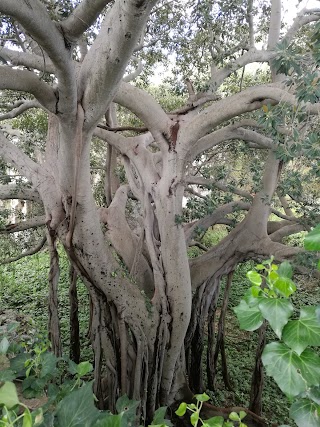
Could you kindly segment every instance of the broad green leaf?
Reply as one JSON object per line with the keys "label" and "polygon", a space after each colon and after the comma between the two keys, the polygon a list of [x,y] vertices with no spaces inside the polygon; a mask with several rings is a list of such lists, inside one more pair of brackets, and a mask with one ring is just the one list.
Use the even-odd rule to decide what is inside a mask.
{"label": "broad green leaf", "polygon": [[23,417],[23,422],[22,427],[32,427],[33,423],[32,421],[32,417],[30,411],[26,409],[24,412]]}
{"label": "broad green leaf", "polygon": [[297,366],[296,366],[299,370],[301,374],[306,381],[309,387],[313,385],[316,386],[320,384],[320,357],[312,350],[307,348],[300,356],[298,356],[299,361]]}
{"label": "broad green leaf", "polygon": [[121,423],[123,420],[121,415],[119,413],[118,415],[106,414],[105,416],[97,421],[93,424],[87,424],[93,427],[127,427]]}
{"label": "broad green leaf", "polygon": [[279,276],[283,277],[287,277],[287,278],[291,279],[293,275],[293,270],[291,264],[287,261],[285,261],[280,264],[278,271]]}
{"label": "broad green leaf", "polygon": [[122,421],[121,426],[125,427],[132,425],[128,422],[136,418],[136,414],[137,408],[139,405],[139,401],[131,400],[129,399],[127,395],[123,395],[117,400],[116,404],[116,408],[117,412],[121,415],[122,419]]}
{"label": "broad green leaf", "polygon": [[8,341],[7,337],[3,337],[1,341],[0,342],[0,354],[6,354],[8,349],[10,345],[9,341]]}
{"label": "broad green leaf", "polygon": [[305,349],[308,345],[315,346],[320,346],[320,323],[317,317],[317,307],[303,307],[300,312],[300,318],[296,320],[289,321],[283,330],[282,338],[285,343],[294,350],[300,355]]}
{"label": "broad green leaf", "polygon": [[0,373],[0,381],[3,382],[8,381],[12,381],[16,378],[16,374],[11,370],[9,369],[5,369],[7,370],[1,370]]}
{"label": "broad green leaf", "polygon": [[306,249],[312,251],[320,251],[320,224],[313,229],[313,230],[309,232],[305,238],[304,243],[305,250]]}
{"label": "broad green leaf", "polygon": [[167,407],[160,407],[155,411],[152,423],[151,424],[152,426],[157,425],[166,425],[171,427],[172,425],[171,421],[165,419],[165,416],[167,411]]}
{"label": "broad green leaf", "polygon": [[283,327],[287,324],[288,320],[293,312],[293,307],[290,301],[284,299],[274,298],[262,298],[259,304],[259,308],[263,316],[269,323],[271,327],[279,338],[280,340]]}
{"label": "broad green leaf", "polygon": [[77,368],[77,374],[80,378],[81,377],[87,374],[93,370],[93,366],[89,361],[85,361],[78,364],[76,370]]}
{"label": "broad green leaf", "polygon": [[260,299],[259,295],[258,297],[253,296],[253,289],[255,289],[259,291],[260,293],[261,289],[262,288],[255,286],[250,287],[245,293],[243,297],[243,299],[247,304],[249,307],[257,306],[260,300]]}
{"label": "broad green leaf", "polygon": [[240,411],[239,414],[240,419],[243,420],[247,415],[248,414],[244,411]]}
{"label": "broad green leaf", "polygon": [[205,420],[204,421],[203,427],[222,427],[224,422],[224,418],[221,416],[216,416],[209,419]]}
{"label": "broad green leaf", "polygon": [[5,382],[3,386],[0,389],[0,404],[4,405],[9,409],[19,404],[19,400],[16,389],[14,383],[10,382]]}
{"label": "broad green leaf", "polygon": [[320,387],[311,387],[308,391],[308,396],[311,400],[319,405],[320,405]]}
{"label": "broad green leaf", "polygon": [[91,427],[95,420],[99,417],[100,413],[94,404],[94,398],[92,390],[92,382],[85,384],[80,388],[67,395],[57,406],[55,427]]}
{"label": "broad green leaf", "polygon": [[261,276],[258,272],[254,271],[248,271],[247,274],[247,276],[251,283],[253,283],[255,285],[260,286],[262,282],[262,278]]}
{"label": "broad green leaf", "polygon": [[55,375],[56,371],[56,365],[58,360],[56,356],[52,353],[50,352],[46,352],[42,357],[42,370],[41,368],[40,378],[42,378],[48,375],[52,376],[51,377]]}
{"label": "broad green leaf", "polygon": [[229,415],[229,419],[233,421],[239,421],[240,419],[239,415],[235,412],[231,412]]}
{"label": "broad green leaf", "polygon": [[193,426],[195,426],[197,423],[199,419],[199,414],[198,412],[194,412],[190,417],[190,421]]}
{"label": "broad green leaf", "polygon": [[175,411],[176,415],[181,416],[182,416],[186,413],[187,407],[187,403],[183,402],[179,405],[179,406],[177,410]]}
{"label": "broad green leaf", "polygon": [[284,277],[279,276],[274,282],[273,284],[274,288],[278,291],[279,294],[287,298],[291,295],[296,291],[296,286],[292,280],[290,278]]}
{"label": "broad green leaf", "polygon": [[210,397],[205,393],[201,394],[196,394],[195,397],[197,401],[204,402],[210,400]]}
{"label": "broad green leaf", "polygon": [[313,402],[307,399],[301,399],[291,405],[290,412],[289,411],[290,416],[295,422],[299,427],[319,427],[320,423],[320,406]]}
{"label": "broad green leaf", "polygon": [[259,328],[263,324],[263,319],[262,315],[258,306],[251,307],[243,300],[241,300],[240,304],[234,308],[234,312],[235,312],[240,323],[240,328],[249,331],[253,331]]}
{"label": "broad green leaf", "polygon": [[17,329],[20,324],[19,322],[13,322],[9,324],[8,323],[6,330],[7,328],[7,332],[8,334],[13,332]]}
{"label": "broad green leaf", "polygon": [[306,389],[306,383],[297,369],[297,365],[299,365],[299,357],[292,349],[281,343],[277,342],[273,342],[266,345],[262,355],[262,361],[266,369],[267,375],[273,377],[281,390],[290,397],[296,396],[301,393]]}
{"label": "broad green leaf", "polygon": [[264,270],[265,268],[266,267],[262,264],[257,264],[255,267],[256,270]]}

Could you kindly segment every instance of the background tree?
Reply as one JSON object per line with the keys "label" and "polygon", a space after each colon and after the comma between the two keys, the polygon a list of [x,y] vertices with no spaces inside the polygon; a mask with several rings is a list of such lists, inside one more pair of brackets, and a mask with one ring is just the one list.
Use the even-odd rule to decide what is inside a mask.
{"label": "background tree", "polygon": [[[0,151],[6,167],[25,178],[19,181],[11,178],[0,187],[0,199],[18,199],[30,201],[38,206],[40,215],[4,228],[7,233],[43,225],[50,250],[50,335],[54,352],[61,353],[59,330],[57,290],[59,267],[56,245],[59,239],[68,255],[72,266],[88,288],[91,301],[91,339],[94,352],[94,391],[101,405],[113,409],[118,395],[126,393],[141,401],[142,415],[148,419],[159,404],[168,404],[202,388],[202,370],[203,335],[207,317],[213,320],[220,281],[223,276],[231,277],[237,264],[247,259],[275,256],[278,261],[299,254],[302,249],[285,245],[283,238],[311,226],[305,208],[316,205],[316,192],[310,181],[297,190],[297,169],[307,176],[317,170],[315,165],[318,105],[317,39],[306,45],[300,35],[308,39],[312,25],[320,16],[319,9],[302,10],[289,28],[282,26],[280,0],[258,3],[251,1],[186,3],[125,0],[66,2],[0,0],[0,11],[3,15],[0,77],[0,87],[4,91]],[[175,64],[169,84],[176,79],[175,90],[186,94],[184,103],[177,108],[171,104],[167,112],[149,91],[147,83],[157,58],[161,59],[165,53],[175,52]],[[29,140],[17,132],[17,128],[28,131],[22,119],[32,107],[43,111],[30,117],[44,118],[46,138],[42,134]],[[209,384],[214,385],[217,351],[223,351],[223,321],[217,346],[213,345],[212,322],[207,322],[210,340],[207,355]],[[198,241],[205,231],[217,224],[228,225],[227,235],[210,249]],[[198,211],[189,223],[184,216],[183,202],[190,194]],[[243,67],[256,62],[268,64],[268,70],[247,78]],[[189,261],[186,248],[196,245],[204,252]],[[98,159],[105,159],[104,172],[93,175]],[[100,178],[104,195],[95,199]],[[284,74],[290,74],[289,86],[284,84]],[[128,83],[141,73],[136,85]],[[140,57],[146,61],[146,69],[141,66]],[[43,237],[33,252],[43,246]]]}

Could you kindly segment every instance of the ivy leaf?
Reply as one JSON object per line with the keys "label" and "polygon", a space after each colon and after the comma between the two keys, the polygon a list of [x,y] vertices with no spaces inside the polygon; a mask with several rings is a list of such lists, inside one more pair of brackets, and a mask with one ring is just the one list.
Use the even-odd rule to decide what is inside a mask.
{"label": "ivy leaf", "polygon": [[260,286],[262,282],[262,278],[260,274],[258,272],[254,271],[248,271],[247,274],[247,276],[251,283],[252,283],[257,286]]}
{"label": "ivy leaf", "polygon": [[299,359],[297,354],[294,351],[284,344],[277,342],[273,342],[266,345],[262,355],[262,361],[266,369],[267,375],[273,377],[279,387],[284,393],[290,397],[296,396],[306,390],[306,384],[302,376],[298,371],[296,367],[299,363]]}
{"label": "ivy leaf", "polygon": [[320,251],[320,224],[313,229],[313,230],[309,232],[305,238],[304,243],[305,250],[306,249],[312,251]]}
{"label": "ivy leaf", "polygon": [[10,382],[5,382],[3,386],[0,389],[0,404],[4,405],[9,409],[19,404],[19,400],[16,389],[14,383]]}
{"label": "ivy leaf", "polygon": [[55,427],[90,427],[96,419],[100,416],[100,411],[94,406],[94,398],[92,390],[92,382],[89,383],[85,384],[80,388],[67,395],[63,400],[59,402],[56,412],[56,420]]}
{"label": "ivy leaf", "polygon": [[291,264],[287,261],[285,261],[280,264],[278,271],[279,276],[283,277],[287,277],[287,278],[291,279],[293,275],[293,270]]}
{"label": "ivy leaf", "polygon": [[289,412],[290,416],[295,422],[299,427],[319,427],[320,423],[320,405],[317,404],[307,399],[301,399],[294,403],[291,407]]}
{"label": "ivy leaf", "polygon": [[195,426],[199,419],[199,414],[198,412],[194,412],[190,417],[190,421],[193,426]]}
{"label": "ivy leaf", "polygon": [[279,276],[275,281],[273,284],[275,289],[277,290],[279,294],[287,298],[291,295],[296,291],[296,286],[293,281],[289,278],[287,277],[283,277]]}
{"label": "ivy leaf", "polygon": [[185,415],[187,408],[187,403],[183,402],[179,405],[179,406],[177,410],[175,411],[176,415],[181,416]]}
{"label": "ivy leaf", "polygon": [[269,323],[271,327],[278,337],[281,340],[282,329],[287,323],[289,319],[293,312],[293,307],[290,301],[284,299],[274,298],[262,298],[259,304],[259,308],[263,316]]}
{"label": "ivy leaf", "polygon": [[320,357],[312,350],[307,348],[300,356],[298,356],[299,361],[297,367],[309,386],[318,386],[320,383]]}
{"label": "ivy leaf", "polygon": [[0,354],[6,354],[8,349],[10,345],[9,341],[8,341],[7,337],[3,337],[1,341],[0,342]]}
{"label": "ivy leaf", "polygon": [[257,329],[262,325],[263,321],[263,317],[258,306],[251,307],[243,300],[241,300],[239,305],[233,309],[240,323],[240,328],[249,331],[253,331]]}
{"label": "ivy leaf", "polygon": [[23,416],[23,422],[22,427],[32,427],[33,423],[31,414],[29,410],[25,410]]}
{"label": "ivy leaf", "polygon": [[216,416],[209,419],[205,420],[204,421],[203,427],[221,427],[223,426],[224,418],[221,416]]}
{"label": "ivy leaf", "polygon": [[167,411],[167,407],[160,407],[155,411],[152,423],[151,424],[152,426],[157,425],[165,425],[171,427],[172,425],[171,420],[170,422],[167,418],[166,420],[165,417]]}
{"label": "ivy leaf", "polygon": [[205,402],[211,399],[210,398],[206,393],[202,393],[204,394],[196,394],[195,396],[196,400],[201,402]]}
{"label": "ivy leaf", "polygon": [[87,374],[93,370],[93,368],[92,364],[88,361],[83,361],[85,362],[81,362],[77,365],[76,372],[77,370],[77,374],[80,378]]}
{"label": "ivy leaf", "polygon": [[296,320],[289,321],[283,330],[282,338],[285,343],[294,350],[300,355],[305,349],[308,345],[315,346],[320,346],[320,323],[317,317],[317,307],[303,307],[300,312],[300,318]]}

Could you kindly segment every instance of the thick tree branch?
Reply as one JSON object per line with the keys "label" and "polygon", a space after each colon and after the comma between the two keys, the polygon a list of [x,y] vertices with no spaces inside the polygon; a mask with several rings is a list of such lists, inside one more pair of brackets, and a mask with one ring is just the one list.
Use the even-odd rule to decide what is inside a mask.
{"label": "thick tree branch", "polygon": [[33,201],[40,202],[41,200],[38,193],[35,189],[25,188],[24,187],[13,184],[11,185],[0,185],[0,200],[18,199],[23,200],[28,200]]}
{"label": "thick tree branch", "polygon": [[25,257],[33,255],[40,251],[43,247],[46,242],[46,236],[44,236],[35,247],[23,253],[16,257],[10,258],[0,261],[1,266],[2,265],[10,263],[15,262]]}
{"label": "thick tree branch", "polygon": [[5,137],[0,130],[0,155],[9,163],[18,170],[24,176],[30,181],[34,184],[35,188],[41,179],[40,172],[41,174],[41,167],[32,160],[16,146],[12,143]]}
{"label": "thick tree branch", "polygon": [[75,43],[78,39],[90,26],[94,24],[99,15],[103,10],[106,5],[113,0],[82,0],[78,5],[72,12],[68,18],[60,22],[60,26],[62,30],[64,35],[70,42]]}
{"label": "thick tree branch", "polygon": [[43,56],[38,56],[38,55],[9,49],[5,47],[0,47],[0,56],[5,60],[10,63],[14,66],[24,66],[28,68],[32,68],[44,72],[54,73],[55,69],[53,64],[51,60],[44,54]]}
{"label": "thick tree branch", "polygon": [[35,97],[40,103],[44,107],[50,111],[56,113],[57,100],[56,95],[52,88],[44,82],[40,80],[37,75],[29,71],[25,70],[21,70],[13,69],[9,67],[5,66],[0,66],[0,89],[10,89],[20,91],[28,92],[35,96]]}
{"label": "thick tree branch", "polygon": [[27,100],[29,101],[25,101],[19,106],[6,113],[0,114],[0,121],[7,119],[11,119],[16,117],[20,115],[29,109],[34,108],[41,108],[41,104],[36,100]]}
{"label": "thick tree branch", "polygon": [[155,137],[158,137],[160,132],[167,132],[172,124],[172,122],[159,104],[155,100],[153,97],[144,91],[123,81],[115,97],[115,102],[125,107],[131,111],[142,120]]}
{"label": "thick tree branch", "polygon": [[0,229],[0,234],[2,234],[13,233],[22,231],[35,228],[42,226],[46,224],[46,220],[45,216],[40,216],[16,223],[12,223],[7,225],[3,228]]}
{"label": "thick tree branch", "polygon": [[229,186],[218,181],[195,176],[187,176],[186,178],[186,182],[190,184],[201,185],[201,186],[210,187],[214,186],[215,187],[222,191],[226,192],[230,192],[232,193],[248,199],[252,201],[253,197],[249,192]]}
{"label": "thick tree branch", "polygon": [[85,125],[90,129],[95,126],[100,118],[106,111],[118,88],[127,65],[138,41],[140,34],[139,29],[143,28],[151,10],[156,0],[144,0],[137,2],[130,0],[117,0],[103,21],[101,29],[93,45],[84,59],[81,68],[79,97],[83,99],[82,103],[85,111]]}
{"label": "thick tree branch", "polygon": [[[267,102],[286,102],[292,105],[298,105],[295,96],[282,89],[280,85],[272,84],[264,85],[253,87],[229,97],[221,99],[205,109],[202,114],[197,116],[185,125],[180,127],[180,137],[185,143],[186,148],[191,149],[194,142],[212,131],[212,129],[224,122],[247,112],[251,112],[260,108]],[[312,114],[318,114],[320,110],[320,104],[315,104],[305,103],[306,110]]]}
{"label": "thick tree branch", "polygon": [[74,114],[76,110],[76,97],[77,99],[75,70],[71,58],[70,46],[65,39],[63,33],[51,19],[44,5],[38,0],[19,1],[15,0],[2,0],[0,4],[0,11],[16,19],[31,36],[43,49],[49,56],[55,67],[60,89],[59,104],[59,112],[62,113]]}

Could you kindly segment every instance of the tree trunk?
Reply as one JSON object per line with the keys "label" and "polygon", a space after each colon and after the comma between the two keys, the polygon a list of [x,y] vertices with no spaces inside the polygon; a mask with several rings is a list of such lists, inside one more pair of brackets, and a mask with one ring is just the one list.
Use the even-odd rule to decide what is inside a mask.
{"label": "tree trunk", "polygon": [[70,267],[69,277],[70,281],[69,289],[70,311],[70,359],[74,361],[75,363],[79,364],[80,360],[80,340],[79,329],[78,306],[77,283],[77,273],[71,265]]}

